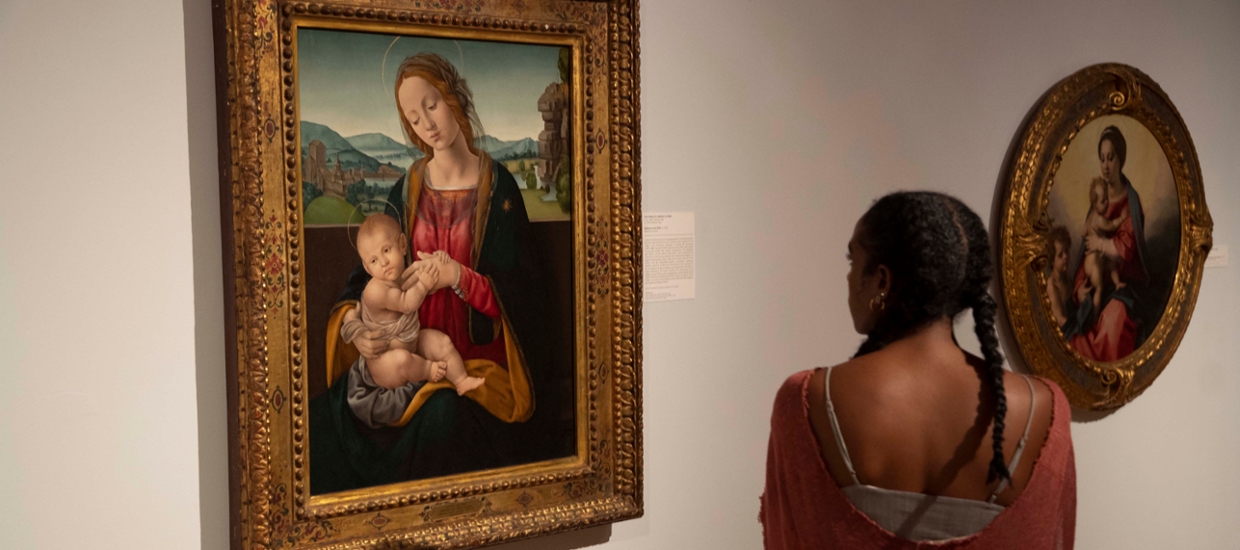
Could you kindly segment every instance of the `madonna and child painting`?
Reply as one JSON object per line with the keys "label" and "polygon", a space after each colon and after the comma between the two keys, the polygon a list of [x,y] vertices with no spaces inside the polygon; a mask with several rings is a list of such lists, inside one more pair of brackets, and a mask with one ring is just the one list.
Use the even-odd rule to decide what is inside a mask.
{"label": "madonna and child painting", "polygon": [[301,204],[304,223],[310,401],[309,439],[311,495],[477,471],[572,456],[576,448],[573,326],[572,181],[569,50],[564,47],[301,28],[295,36],[300,140]]}
{"label": "madonna and child painting", "polygon": [[1050,192],[1048,214],[1053,223],[1048,241],[1046,289],[1052,315],[1069,347],[1085,358],[1102,362],[1121,361],[1141,345],[1158,323],[1172,289],[1179,258],[1181,222],[1175,181],[1166,155],[1154,135],[1136,119],[1121,115],[1102,116],[1085,125],[1068,146]]}

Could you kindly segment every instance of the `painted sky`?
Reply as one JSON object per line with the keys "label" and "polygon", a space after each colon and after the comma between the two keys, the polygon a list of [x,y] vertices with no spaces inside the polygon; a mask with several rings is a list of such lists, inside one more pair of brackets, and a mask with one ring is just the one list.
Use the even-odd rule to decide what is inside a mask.
{"label": "painted sky", "polygon": [[399,123],[394,97],[394,73],[405,58],[422,52],[433,52],[450,61],[465,78],[473,93],[478,114],[487,134],[506,141],[537,137],[544,125],[536,103],[548,84],[559,81],[558,61],[559,47],[495,42],[418,37],[312,29],[300,29],[297,36],[300,113],[301,119],[327,125],[344,137],[379,131],[398,141],[407,142]]}

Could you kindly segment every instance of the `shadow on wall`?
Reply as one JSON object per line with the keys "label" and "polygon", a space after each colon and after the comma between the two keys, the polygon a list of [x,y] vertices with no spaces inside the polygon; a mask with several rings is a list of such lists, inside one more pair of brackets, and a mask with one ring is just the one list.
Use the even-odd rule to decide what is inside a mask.
{"label": "shadow on wall", "polygon": [[183,0],[187,127],[191,217],[194,302],[194,333],[198,444],[198,505],[201,548],[227,548],[229,539],[229,494],[226,363],[229,348],[225,336],[224,286],[230,271],[222,267],[222,243],[217,135],[227,135],[227,127],[218,127],[212,10],[209,2]]}
{"label": "shadow on wall", "polygon": [[610,540],[612,532],[611,524],[598,527],[574,531],[543,537],[524,540],[506,544],[495,546],[495,550],[575,550],[603,544]]}

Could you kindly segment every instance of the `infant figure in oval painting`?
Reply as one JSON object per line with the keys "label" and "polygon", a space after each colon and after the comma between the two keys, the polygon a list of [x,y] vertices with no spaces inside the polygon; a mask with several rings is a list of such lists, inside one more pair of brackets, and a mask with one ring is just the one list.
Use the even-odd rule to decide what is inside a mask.
{"label": "infant figure in oval painting", "polygon": [[[1128,211],[1122,211],[1114,218],[1107,218],[1110,206],[1106,180],[1096,176],[1091,182],[1089,194],[1091,206],[1082,235],[1087,239],[1092,235],[1098,238],[1109,239],[1113,237],[1124,221],[1129,219]],[[1114,261],[1097,249],[1087,249],[1083,260],[1087,283],[1081,287],[1084,295],[1092,294],[1094,311],[1100,310],[1105,279],[1109,279],[1115,289],[1124,289],[1127,285],[1121,281],[1117,267]]]}

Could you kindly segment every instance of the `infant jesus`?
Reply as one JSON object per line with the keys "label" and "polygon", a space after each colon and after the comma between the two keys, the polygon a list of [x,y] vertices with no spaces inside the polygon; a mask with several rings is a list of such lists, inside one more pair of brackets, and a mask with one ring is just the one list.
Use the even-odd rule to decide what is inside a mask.
{"label": "infant jesus", "polygon": [[[1111,238],[1122,223],[1128,219],[1127,211],[1113,220],[1107,220],[1106,214],[1110,207],[1110,201],[1105,182],[1102,178],[1093,178],[1090,188],[1090,198],[1091,208],[1085,223],[1085,232],[1086,238],[1091,233],[1100,238]],[[1100,250],[1087,250],[1083,260],[1085,273],[1088,278],[1095,312],[1101,307],[1102,285],[1108,277],[1117,289],[1124,288],[1125,284],[1121,282],[1118,271],[1111,260]]]}
{"label": "infant jesus", "polygon": [[484,379],[467,375],[462,358],[447,335],[437,330],[420,328],[418,309],[440,276],[436,262],[424,262],[414,270],[415,283],[407,290],[402,290],[401,277],[405,269],[406,238],[396,220],[384,213],[368,216],[361,226],[357,239],[357,249],[365,269],[372,277],[363,291],[360,302],[360,322],[346,322],[341,331],[343,339],[349,343],[365,331],[373,339],[387,342],[389,349],[375,357],[366,357],[366,365],[374,382],[386,389],[393,389],[412,383],[425,381],[436,382],[446,377],[461,395],[483,384]]}

